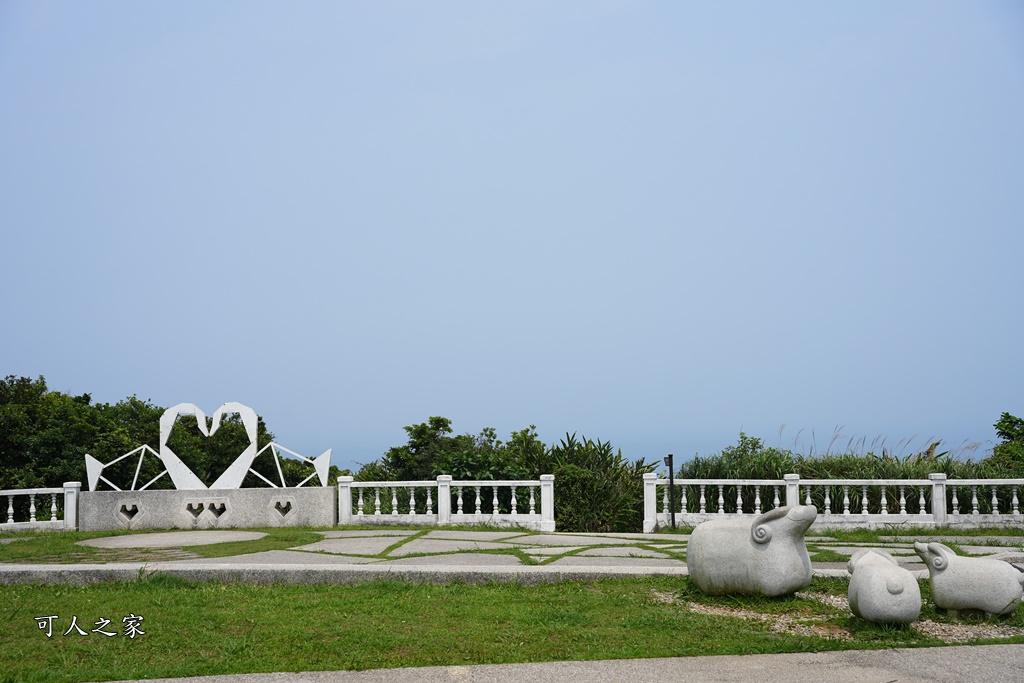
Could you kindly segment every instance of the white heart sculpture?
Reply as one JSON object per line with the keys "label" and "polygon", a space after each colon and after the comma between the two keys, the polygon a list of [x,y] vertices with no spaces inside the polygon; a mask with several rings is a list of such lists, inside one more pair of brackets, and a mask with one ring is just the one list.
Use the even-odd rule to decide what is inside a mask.
{"label": "white heart sculpture", "polygon": [[[239,488],[257,453],[257,440],[258,416],[251,408],[236,402],[228,402],[219,407],[213,415],[211,428],[207,429],[206,416],[199,407],[191,403],[182,403],[166,410],[160,418],[159,458],[164,465],[177,490],[218,489],[230,489]],[[209,488],[191,470],[167,445],[170,433],[178,417],[182,415],[195,415],[200,432],[207,436],[211,436],[217,431],[225,414],[236,413],[240,415],[249,440],[249,445]]]}
{"label": "white heart sculpture", "polygon": [[[238,489],[250,471],[273,487],[278,486],[250,468],[254,460],[262,452],[270,449],[273,456],[278,459],[278,472],[281,476],[281,487],[287,487],[280,466],[280,450],[312,465],[323,487],[327,487],[330,470],[331,448],[312,460],[274,443],[267,444],[261,451],[257,450],[258,416],[251,408],[236,402],[228,402],[219,407],[212,417],[212,426],[208,427],[205,413],[193,403],[182,403],[165,410],[160,419],[159,453],[145,444],[105,464],[87,453],[85,456],[89,490],[94,492],[101,480],[116,490],[122,490],[102,476],[103,469],[133,455],[139,455],[139,461],[130,490],[144,490],[167,472],[177,490]],[[221,425],[224,416],[233,413],[239,414],[250,443],[224,472],[208,488],[167,444],[170,434],[178,417],[184,415],[195,415],[200,432],[205,436],[212,436]],[[139,489],[136,488],[143,460],[147,453],[158,458],[166,469]],[[295,486],[301,487],[315,475],[311,475]]]}

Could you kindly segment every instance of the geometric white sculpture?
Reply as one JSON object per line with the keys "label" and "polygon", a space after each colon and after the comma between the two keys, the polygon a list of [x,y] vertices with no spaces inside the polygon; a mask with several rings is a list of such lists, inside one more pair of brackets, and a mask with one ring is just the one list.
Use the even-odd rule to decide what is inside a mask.
{"label": "geometric white sculpture", "polygon": [[[287,487],[280,463],[282,451],[312,465],[315,472],[295,486],[300,488],[315,476],[319,477],[322,486],[327,487],[330,466],[331,448],[312,460],[272,442],[257,451],[258,416],[252,409],[240,403],[228,402],[219,407],[212,416],[212,426],[208,427],[205,413],[193,403],[182,403],[165,410],[160,419],[159,453],[145,445],[135,449],[106,464],[101,463],[91,455],[86,454],[86,461],[89,490],[94,491],[101,480],[116,490],[122,490],[102,475],[102,470],[132,455],[139,454],[139,459],[134,478],[129,490],[144,490],[165,474],[169,475],[177,490],[238,489],[249,471],[276,489],[276,484],[251,468],[255,458],[269,450],[276,463],[282,487]],[[249,444],[219,477],[208,488],[167,444],[177,418],[183,415],[195,416],[199,430],[205,436],[212,436],[221,425],[224,417],[229,414],[239,414],[248,438]],[[143,459],[147,454],[156,456],[166,469],[141,487],[136,489]]]}

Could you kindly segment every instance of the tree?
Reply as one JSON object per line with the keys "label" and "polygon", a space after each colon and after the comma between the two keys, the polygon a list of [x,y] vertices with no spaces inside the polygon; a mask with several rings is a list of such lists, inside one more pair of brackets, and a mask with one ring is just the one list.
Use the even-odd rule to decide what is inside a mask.
{"label": "tree", "polygon": [[1024,474],[1024,419],[1012,415],[1007,412],[1003,412],[999,419],[994,425],[997,435],[1003,441],[994,446],[992,456],[985,460],[985,464],[999,470],[1016,475]]}

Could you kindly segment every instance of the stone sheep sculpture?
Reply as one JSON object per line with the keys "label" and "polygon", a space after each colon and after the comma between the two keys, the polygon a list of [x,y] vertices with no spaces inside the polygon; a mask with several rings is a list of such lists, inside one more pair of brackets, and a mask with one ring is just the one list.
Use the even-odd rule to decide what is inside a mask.
{"label": "stone sheep sculpture", "polygon": [[957,556],[949,547],[937,542],[927,543],[915,542],[914,549],[924,561],[929,572],[931,589],[934,601],[937,606],[947,610],[979,610],[989,614],[1008,614],[1014,611],[1020,603],[1024,592],[1024,575],[1007,562],[989,558],[974,558]]}
{"label": "stone sheep sculpture", "polygon": [[849,606],[853,614],[869,622],[886,623],[911,623],[918,618],[922,605],[920,588],[914,575],[909,571],[899,566],[898,562],[887,553],[879,550],[863,549],[854,553],[848,564],[848,570],[851,575],[848,592]]}
{"label": "stone sheep sculpture", "polygon": [[809,585],[812,575],[810,562],[803,536],[817,517],[815,506],[787,506],[773,509],[754,519],[710,520],[699,524],[692,533],[687,548],[687,563],[690,577],[703,592],[710,595],[741,594],[773,597],[792,593]]}

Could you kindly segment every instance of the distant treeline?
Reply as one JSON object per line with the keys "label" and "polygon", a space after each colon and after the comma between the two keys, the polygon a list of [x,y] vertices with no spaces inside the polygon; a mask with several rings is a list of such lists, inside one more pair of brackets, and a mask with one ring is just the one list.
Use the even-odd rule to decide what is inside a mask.
{"label": "distant treeline", "polygon": [[[407,443],[390,448],[382,457],[361,467],[354,477],[360,481],[427,480],[446,473],[456,479],[536,479],[542,474],[555,474],[555,511],[558,530],[592,532],[638,530],[642,521],[642,474],[655,471],[661,463],[629,459],[608,442],[569,434],[551,446],[541,442],[533,425],[511,434],[507,442],[498,438],[495,429],[485,428],[478,435],[454,433],[451,420],[436,415],[423,423],[405,427]],[[7,377],[0,384],[0,489],[58,486],[65,481],[85,481],[84,454],[89,453],[106,463],[143,444],[157,449],[160,417],[165,409],[133,396],[114,404],[93,403],[89,394],[75,396],[48,390],[44,378]],[[699,456],[678,466],[677,478],[777,479],[790,472],[805,478],[870,478],[919,479],[940,471],[952,478],[997,478],[1024,477],[1024,420],[1004,412],[994,426],[999,440],[991,456],[979,461],[957,458],[933,444],[923,451],[902,457],[888,451],[808,456],[764,445],[763,440],[740,433],[739,442],[709,456]],[[183,420],[173,432],[169,445],[203,481],[212,482],[249,443],[239,419],[233,415],[212,437],[203,437],[194,422]],[[112,476],[132,477],[137,460],[129,457]],[[139,479],[146,482],[159,472],[159,464],[151,457]],[[260,417],[258,443],[261,448],[274,438]],[[275,475],[269,460],[256,463],[256,468],[271,479]],[[171,484],[165,476],[151,488],[168,488]],[[286,470],[305,467],[297,461],[285,461]],[[332,467],[331,481],[348,472]],[[244,485],[264,485],[251,474]],[[290,484],[299,470],[286,476]]]}

